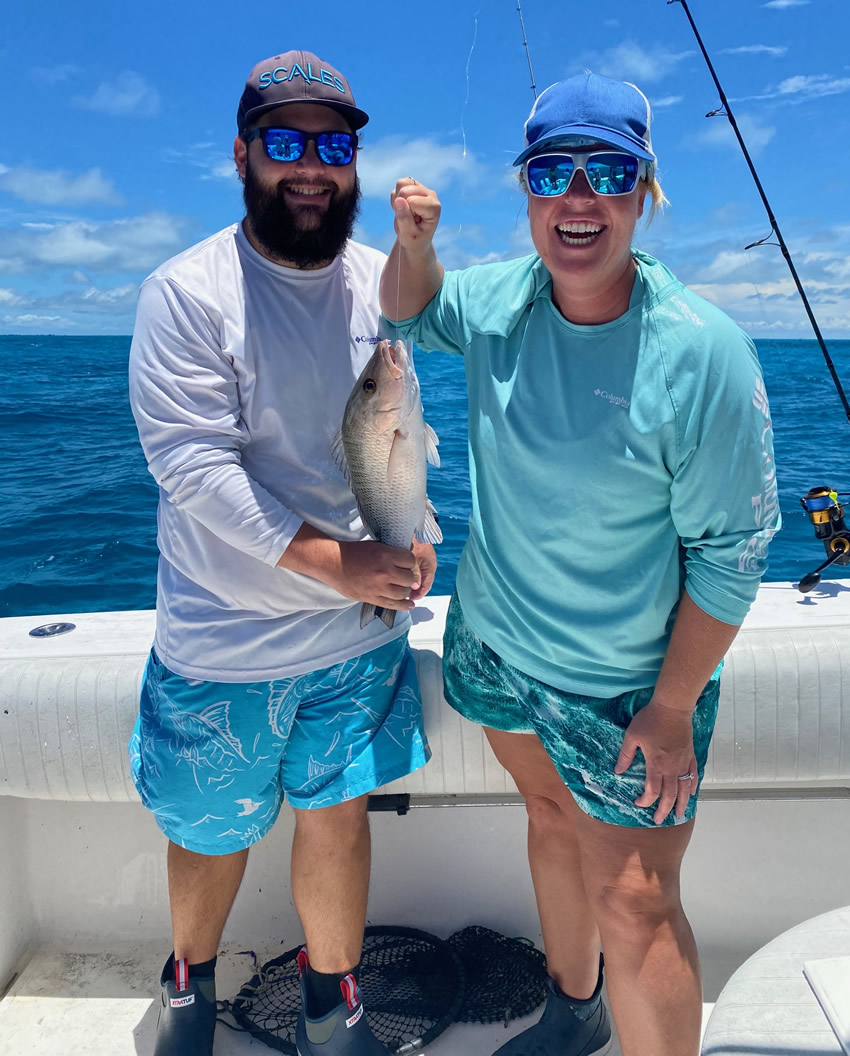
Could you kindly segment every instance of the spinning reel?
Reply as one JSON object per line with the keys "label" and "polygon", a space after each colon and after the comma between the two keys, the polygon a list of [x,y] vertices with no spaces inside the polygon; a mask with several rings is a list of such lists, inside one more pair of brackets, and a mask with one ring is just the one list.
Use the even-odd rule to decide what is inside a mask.
{"label": "spinning reel", "polygon": [[850,530],[844,522],[844,509],[838,501],[838,493],[826,486],[812,488],[805,497],[800,500],[813,525],[816,537],[823,542],[828,559],[816,569],[802,578],[798,585],[799,592],[808,593],[820,582],[820,573],[832,564],[846,565],[850,564]]}

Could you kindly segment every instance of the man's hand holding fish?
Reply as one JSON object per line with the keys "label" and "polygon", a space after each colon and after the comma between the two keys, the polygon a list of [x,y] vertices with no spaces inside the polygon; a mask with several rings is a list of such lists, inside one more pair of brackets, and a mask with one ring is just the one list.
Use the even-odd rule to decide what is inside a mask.
{"label": "man's hand holding fish", "polygon": [[437,562],[433,545],[414,541],[412,550],[368,540],[357,542],[342,542],[331,538],[305,522],[280,560],[279,565],[325,582],[346,597],[385,609],[408,610],[413,608],[415,602],[428,593],[433,582]]}

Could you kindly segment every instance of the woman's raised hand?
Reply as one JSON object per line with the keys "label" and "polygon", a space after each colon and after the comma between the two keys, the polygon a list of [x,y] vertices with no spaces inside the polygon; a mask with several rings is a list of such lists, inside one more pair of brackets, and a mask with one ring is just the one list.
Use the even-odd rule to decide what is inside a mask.
{"label": "woman's raised hand", "polygon": [[394,226],[399,244],[408,252],[420,253],[430,248],[441,215],[441,205],[436,193],[411,177],[403,177],[397,181],[395,188],[391,193],[391,203],[394,213]]}

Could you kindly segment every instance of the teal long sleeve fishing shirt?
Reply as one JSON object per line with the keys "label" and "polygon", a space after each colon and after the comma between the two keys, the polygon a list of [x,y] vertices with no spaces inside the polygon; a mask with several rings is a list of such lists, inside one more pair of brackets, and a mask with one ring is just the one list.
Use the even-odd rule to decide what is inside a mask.
{"label": "teal long sleeve fishing shirt", "polygon": [[559,689],[600,697],[655,685],[683,589],[709,616],[736,626],[743,621],[765,570],[768,543],[780,525],[770,414],[754,344],[724,313],[685,287],[658,260],[636,251],[636,278],[629,310],[611,323],[589,327],[568,322],[553,304],[551,276],[538,255],[446,273],[440,291],[419,315],[396,325],[424,349],[463,353],[469,397],[469,462],[472,502],[469,537],[460,560],[457,587],[466,620],[482,640],[516,668]]}

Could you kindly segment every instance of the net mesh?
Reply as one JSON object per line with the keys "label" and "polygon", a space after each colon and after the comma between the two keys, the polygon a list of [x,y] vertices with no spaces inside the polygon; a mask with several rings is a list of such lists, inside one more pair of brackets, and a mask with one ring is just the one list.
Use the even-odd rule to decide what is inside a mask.
{"label": "net mesh", "polygon": [[[544,955],[528,939],[510,938],[482,926],[469,926],[445,941],[422,930],[403,927],[367,927],[358,977],[370,1027],[379,1041],[400,1056],[429,1044],[453,1022],[506,1023],[531,1013],[545,999],[547,975]],[[279,1051],[296,1056],[295,1029],[301,1003],[297,957],[300,945],[258,968],[233,1001],[220,1003],[223,1010],[230,1012],[240,1027]]]}
{"label": "net mesh", "polygon": [[[366,929],[358,979],[370,1026],[375,1036],[394,1053],[403,1054],[427,1044],[442,1032],[454,1019],[463,997],[463,968],[457,955],[445,941],[417,929],[394,927],[371,927]],[[296,947],[264,965],[226,1008],[244,1029],[279,1051],[296,1054],[295,1027],[301,1005]]]}
{"label": "net mesh", "polygon": [[456,1016],[456,1021],[486,1023],[502,1021],[507,1025],[510,1021],[528,1015],[542,1003],[546,995],[547,977],[545,956],[528,939],[507,937],[482,926],[470,926],[452,935],[447,942],[458,956],[464,969],[465,983],[463,998]]}

